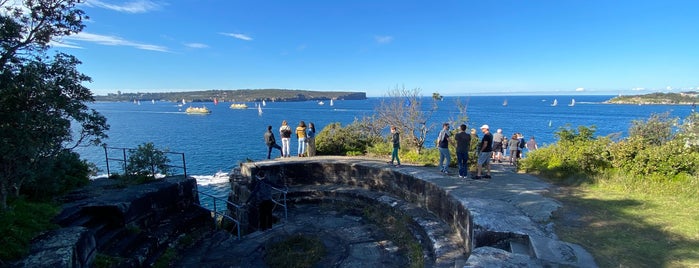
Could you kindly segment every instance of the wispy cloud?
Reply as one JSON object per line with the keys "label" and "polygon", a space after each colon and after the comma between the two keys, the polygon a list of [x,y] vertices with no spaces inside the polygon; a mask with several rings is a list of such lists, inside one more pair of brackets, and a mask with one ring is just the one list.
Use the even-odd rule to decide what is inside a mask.
{"label": "wispy cloud", "polygon": [[[102,35],[89,33],[85,32],[81,32],[74,35],[64,37],[64,39],[75,41],[91,42],[103,45],[116,46],[126,46],[133,47],[138,49],[154,51],[163,52],[170,52],[167,48],[162,46],[140,43],[127,40],[117,36]],[[68,44],[74,44],[69,41],[61,41],[61,43]]]}
{"label": "wispy cloud", "polygon": [[84,48],[80,46],[73,42],[65,41],[64,40],[60,41],[53,40],[51,41],[50,41],[49,45],[53,47],[73,48],[76,49],[82,49]]}
{"label": "wispy cloud", "polygon": [[375,36],[375,39],[377,43],[381,44],[385,44],[390,43],[392,42],[394,38],[391,36]]}
{"label": "wispy cloud", "polygon": [[201,43],[185,43],[184,45],[190,48],[208,48],[209,46],[205,44]]}
{"label": "wispy cloud", "polygon": [[219,33],[226,36],[228,36],[233,37],[237,39],[248,41],[252,41],[254,39],[244,34],[236,33]]}
{"label": "wispy cloud", "polygon": [[133,13],[143,13],[159,9],[161,5],[152,1],[148,0],[138,0],[124,3],[116,4],[107,3],[100,0],[87,0],[84,4],[88,6],[103,8],[120,12]]}
{"label": "wispy cloud", "polygon": [[575,91],[580,92],[586,91],[585,90],[585,88],[581,87],[577,88],[576,87]]}

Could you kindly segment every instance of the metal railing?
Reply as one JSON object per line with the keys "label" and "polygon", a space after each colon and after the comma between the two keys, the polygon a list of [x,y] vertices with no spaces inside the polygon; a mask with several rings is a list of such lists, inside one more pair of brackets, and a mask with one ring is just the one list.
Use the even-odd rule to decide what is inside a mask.
{"label": "metal railing", "polygon": [[[110,167],[110,161],[115,161],[120,162],[122,166],[122,170],[126,173],[128,160],[127,155],[139,149],[114,147],[103,146],[105,153],[106,167],[108,176],[112,175],[111,174]],[[181,166],[173,165],[165,165],[166,167],[181,168],[183,171],[185,177],[187,177],[187,171],[185,157],[185,153],[171,152],[162,152],[168,154],[181,155]],[[118,150],[121,154],[121,158],[110,157],[109,152],[114,150]],[[151,165],[151,174],[155,174],[155,165]]]}
{"label": "metal railing", "polygon": [[[240,212],[243,206],[229,201],[222,198],[218,197],[199,191],[198,192],[199,194],[208,197],[212,198],[213,202],[213,211],[201,205],[197,205],[210,211],[216,216],[221,217],[227,219],[231,221],[236,225],[237,231],[237,239],[240,240],[241,238],[241,222],[240,217],[241,213]],[[229,205],[236,209],[235,214],[237,219],[230,216],[226,214],[228,210]],[[221,201],[226,204],[225,209],[219,211],[217,204],[217,201]],[[218,218],[214,217],[215,225],[218,226],[216,223],[217,219]],[[200,204],[202,199],[200,198]]]}

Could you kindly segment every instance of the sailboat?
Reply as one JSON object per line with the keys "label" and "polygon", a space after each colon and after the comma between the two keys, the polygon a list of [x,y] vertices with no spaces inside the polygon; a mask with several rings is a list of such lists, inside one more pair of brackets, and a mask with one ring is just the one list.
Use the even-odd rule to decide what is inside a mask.
{"label": "sailboat", "polygon": [[262,105],[258,104],[257,106],[258,110],[258,115],[261,116],[263,112],[262,111]]}
{"label": "sailboat", "polygon": [[552,102],[551,106],[557,106],[558,102],[557,103],[557,99],[554,99],[553,104]]}
{"label": "sailboat", "polygon": [[266,104],[265,100],[262,100],[262,106],[266,106]]}
{"label": "sailboat", "polygon": [[552,121],[550,120],[548,124],[549,127],[552,127]]}
{"label": "sailboat", "polygon": [[567,106],[574,106],[575,104],[575,99],[572,99],[570,104]]}
{"label": "sailboat", "polygon": [[508,101],[506,98],[503,102],[502,106],[507,106],[508,105]]}
{"label": "sailboat", "polygon": [[218,102],[217,97],[216,99],[215,97],[213,101],[215,106],[216,104],[217,106]]}
{"label": "sailboat", "polygon": [[330,101],[330,104],[328,105],[333,106],[334,105],[333,100],[332,98]]}

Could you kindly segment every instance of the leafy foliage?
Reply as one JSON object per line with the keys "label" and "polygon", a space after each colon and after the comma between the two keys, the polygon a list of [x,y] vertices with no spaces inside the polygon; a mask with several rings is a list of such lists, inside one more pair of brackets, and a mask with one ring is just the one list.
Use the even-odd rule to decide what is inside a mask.
{"label": "leafy foliage", "polygon": [[44,200],[49,201],[48,198],[54,197],[88,184],[91,171],[90,166],[85,160],[81,160],[78,154],[65,149],[54,158],[48,158],[41,164],[44,168],[36,172],[35,178],[27,182],[22,189],[22,193],[34,200]]}
{"label": "leafy foliage", "polygon": [[318,154],[323,155],[364,155],[369,145],[382,142],[382,138],[380,135],[380,131],[369,118],[364,118],[360,120],[356,120],[352,123],[344,127],[339,122],[331,123],[324,127],[316,137],[316,146]]}
{"label": "leafy foliage", "polygon": [[[50,164],[64,161],[59,159],[64,151],[85,143],[98,144],[106,137],[105,131],[109,128],[104,117],[95,111],[88,108],[84,103],[93,101],[92,92],[82,84],[91,80],[76,69],[80,62],[75,57],[60,53],[50,57],[45,55],[50,41],[56,38],[76,33],[83,29],[84,12],[76,8],[77,0],[37,1],[21,1],[22,5],[15,6],[8,1],[0,1],[0,8],[5,10],[0,16],[0,99],[0,211],[6,208],[8,196],[18,196],[24,184],[40,178],[54,167]],[[47,189],[42,192],[51,193],[56,191],[55,184],[49,184],[53,189]],[[33,184],[41,187],[42,182]],[[79,131],[74,136],[73,129]],[[73,128],[73,123],[80,126]]]}
{"label": "leafy foliage", "polygon": [[657,114],[652,114],[648,120],[633,120],[629,132],[629,137],[640,138],[646,142],[653,145],[662,145],[673,138],[673,126],[677,125],[679,118],[670,118],[669,113]]}
{"label": "leafy foliage", "polygon": [[132,175],[141,176],[150,179],[155,179],[156,174],[168,174],[169,167],[168,164],[170,161],[165,154],[165,151],[155,148],[154,144],[150,142],[138,146],[136,150],[131,152],[127,161],[127,168],[126,166],[127,175]]}

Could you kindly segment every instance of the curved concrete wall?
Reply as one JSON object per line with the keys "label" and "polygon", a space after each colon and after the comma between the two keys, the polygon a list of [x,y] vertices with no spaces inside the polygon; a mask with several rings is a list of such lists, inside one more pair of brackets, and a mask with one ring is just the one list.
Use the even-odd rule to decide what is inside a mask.
{"label": "curved concrete wall", "polygon": [[389,167],[385,163],[363,159],[341,158],[307,158],[302,160],[267,161],[241,164],[241,172],[243,176],[249,177],[261,170],[268,174],[269,179],[280,183],[284,181],[289,185],[321,185],[325,184],[348,185],[375,191],[390,193],[429,211],[451,226],[462,239],[462,246],[467,257],[472,252],[473,221],[469,211],[455,198],[444,189],[430,182],[418,177],[420,173],[408,167],[397,168]]}

